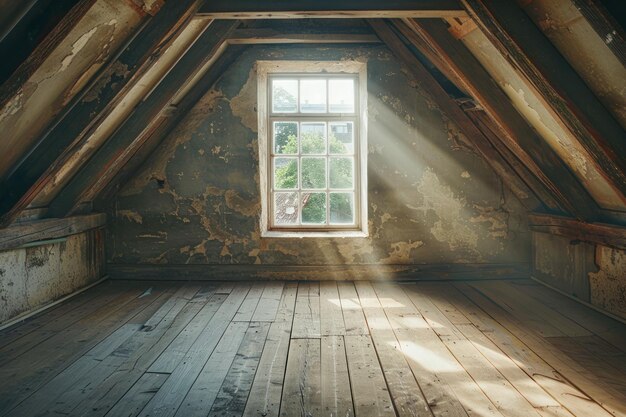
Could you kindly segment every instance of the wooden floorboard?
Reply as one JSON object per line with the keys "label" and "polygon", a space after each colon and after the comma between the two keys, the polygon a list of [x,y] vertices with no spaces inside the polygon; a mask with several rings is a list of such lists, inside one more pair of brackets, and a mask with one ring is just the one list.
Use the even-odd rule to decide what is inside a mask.
{"label": "wooden floorboard", "polygon": [[157,282],[106,282],[10,328],[0,331],[0,416],[220,416],[273,417],[312,416],[487,417],[626,417],[626,326],[531,281],[492,281],[395,283],[367,282]]}

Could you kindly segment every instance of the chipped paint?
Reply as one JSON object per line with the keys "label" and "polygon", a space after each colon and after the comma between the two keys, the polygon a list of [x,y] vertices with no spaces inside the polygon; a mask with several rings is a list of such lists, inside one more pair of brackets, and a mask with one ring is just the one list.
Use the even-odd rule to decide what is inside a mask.
{"label": "chipped paint", "polygon": [[598,272],[591,272],[588,274],[589,278],[591,299],[591,303],[620,317],[626,320],[626,251],[598,245],[595,254],[595,262],[598,268]]}
{"label": "chipped paint", "polygon": [[[408,79],[397,62],[383,46],[340,48],[305,48],[299,47],[254,47],[245,52],[187,115],[117,196],[110,208],[109,261],[113,263],[301,265],[367,265],[380,263],[405,265],[431,263],[523,262],[529,259],[528,231],[522,221],[510,222],[507,217],[524,218],[523,208],[512,195],[503,196],[501,182],[473,150],[468,148],[465,136],[436,109],[431,107],[426,98],[414,85],[407,89]],[[368,64],[369,114],[369,236],[360,238],[260,238],[260,193],[256,110],[255,61],[260,60],[322,59],[335,61],[356,55]],[[141,224],[127,217],[129,212],[141,215]],[[156,238],[166,232],[167,239]]]}
{"label": "chipped paint", "polygon": [[407,264],[411,262],[411,251],[418,248],[424,246],[424,241],[415,241],[413,242],[409,241],[407,242],[396,242],[391,244],[390,247],[389,255],[387,258],[381,259],[381,263],[386,264]]}
{"label": "chipped paint", "polygon": [[115,0],[101,0],[94,4],[24,84],[9,107],[5,106],[0,112],[0,131],[9,131],[13,133],[0,142],[0,154],[3,158],[0,168],[0,177],[4,176],[7,172],[40,138],[43,131],[53,119],[91,79],[134,30],[141,21],[141,16],[129,4]]}
{"label": "chipped paint", "polygon": [[102,231],[91,230],[83,233],[69,236],[65,241],[39,246],[0,251],[0,324],[39,308],[99,279],[104,272],[104,253]]}
{"label": "chipped paint", "polygon": [[518,111],[568,166],[599,205],[605,208],[619,210],[626,210],[626,197],[602,174],[602,167],[597,166],[591,156],[548,106],[544,105],[540,95],[532,84],[518,73],[489,41],[481,31],[474,31],[463,38],[463,42],[500,86]]}

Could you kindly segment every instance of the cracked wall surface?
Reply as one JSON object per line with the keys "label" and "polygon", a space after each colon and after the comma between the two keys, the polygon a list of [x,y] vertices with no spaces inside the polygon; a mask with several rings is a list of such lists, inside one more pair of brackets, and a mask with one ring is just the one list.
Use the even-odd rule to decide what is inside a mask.
{"label": "cracked wall surface", "polygon": [[0,324],[20,315],[37,309],[100,279],[104,273],[104,230],[92,230],[69,236],[64,240],[32,247],[20,248],[0,252]]}
{"label": "cracked wall surface", "polygon": [[[291,265],[523,263],[530,261],[530,239],[522,206],[475,151],[461,132],[422,94],[390,52],[383,46],[341,47],[257,46],[247,50],[200,101],[120,192],[109,208],[108,262],[118,264],[236,264]],[[370,236],[365,238],[260,238],[261,213],[257,138],[255,61],[260,60],[360,60],[368,63],[368,219]]]}
{"label": "cracked wall surface", "polygon": [[533,233],[533,275],[542,281],[564,292],[618,316],[626,319],[626,251],[605,246],[573,240],[565,237],[541,233]]}

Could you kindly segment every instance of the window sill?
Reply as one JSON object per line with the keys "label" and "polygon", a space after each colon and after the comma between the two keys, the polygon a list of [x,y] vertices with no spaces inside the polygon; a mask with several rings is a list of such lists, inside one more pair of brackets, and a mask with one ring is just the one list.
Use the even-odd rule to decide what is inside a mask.
{"label": "window sill", "polygon": [[290,231],[268,230],[261,233],[261,238],[364,238],[370,236],[366,231],[356,230],[316,231]]}

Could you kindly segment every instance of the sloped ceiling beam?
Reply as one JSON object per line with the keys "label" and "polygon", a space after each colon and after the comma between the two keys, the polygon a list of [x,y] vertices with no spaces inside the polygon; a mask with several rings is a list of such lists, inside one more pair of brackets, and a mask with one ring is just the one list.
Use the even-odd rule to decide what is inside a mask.
{"label": "sloped ceiling beam", "polygon": [[306,18],[373,18],[396,17],[457,17],[466,15],[465,11],[456,0],[343,0],[339,1],[331,0],[268,1],[263,2],[256,0],[213,0],[206,3],[200,10],[200,14],[215,19],[283,19]]}
{"label": "sloped ceiling beam", "polygon": [[472,18],[490,40],[513,65],[520,70],[542,95],[544,99],[561,120],[593,158],[595,163],[612,183],[625,195],[626,191],[626,149],[625,132],[554,46],[534,24],[516,2],[488,0],[461,0]]}
{"label": "sloped ceiling beam", "polygon": [[600,4],[599,0],[572,0],[577,9],[578,9],[602,40],[603,39],[608,47],[624,66],[626,66],[626,35],[623,28],[614,19],[608,11]]}
{"label": "sloped ceiling beam", "polygon": [[22,86],[68,34],[76,24],[94,4],[96,0],[80,0],[65,16],[24,61],[15,70],[12,74],[0,87],[0,108],[4,107],[8,101],[12,99]]}
{"label": "sloped ceiling beam", "polygon": [[77,0],[37,0],[33,1],[14,1],[0,5],[0,56],[4,57],[0,63],[0,84],[4,83],[21,64],[28,58],[38,45],[58,24],[78,2]]}
{"label": "sloped ceiling beam", "polygon": [[[427,44],[434,49],[448,68],[462,84],[460,88],[466,90],[485,110],[498,125],[503,133],[500,137],[510,151],[517,156],[547,190],[536,189],[548,207],[552,195],[565,211],[578,218],[585,218],[592,213],[596,205],[575,176],[553,150],[527,123],[513,106],[509,99],[467,48],[450,34],[445,23],[439,20],[416,20],[407,22],[418,37],[410,39],[418,49],[424,50]],[[587,210],[580,209],[588,206]]]}
{"label": "sloped ceiling beam", "polygon": [[35,197],[63,166],[76,150],[97,126],[115,107],[138,78],[150,67],[173,40],[178,32],[194,15],[203,0],[178,0],[167,2],[158,13],[145,24],[119,55],[102,70],[89,87],[85,88],[77,99],[45,134],[37,145],[8,176],[0,190],[0,228],[10,224],[21,211],[28,206]]}
{"label": "sloped ceiling beam", "polygon": [[108,183],[93,188],[85,198],[93,200],[95,210],[103,209],[119,190],[132,176],[177,126],[221,76],[242,52],[247,46],[230,45],[224,52],[187,94],[174,106],[170,106],[167,112],[162,112],[157,116],[160,120],[154,122],[159,125],[152,134],[147,138],[142,146],[138,148],[136,152],[119,170]]}
{"label": "sloped ceiling beam", "polygon": [[448,118],[457,125],[473,144],[477,150],[503,180],[507,187],[513,191],[524,190],[528,195],[533,193],[528,187],[510,168],[506,162],[488,140],[453,99],[449,97],[444,89],[396,34],[388,24],[381,20],[367,20],[381,39],[397,57],[407,66],[414,76],[416,81]]}
{"label": "sloped ceiling beam", "polygon": [[211,67],[227,46],[225,41],[229,35],[238,25],[239,21],[214,21],[197,40],[190,49],[178,62],[145,100],[139,104],[131,115],[113,135],[74,176],[49,206],[48,217],[62,217],[80,210],[80,202],[91,202],[98,192],[103,189],[117,172],[145,142],[158,127],[159,120],[158,116],[177,95],[186,82]]}

